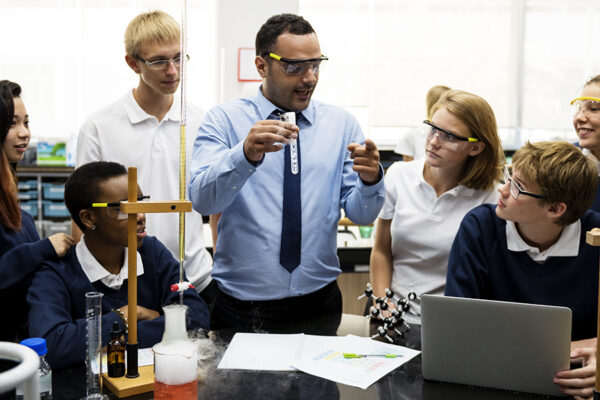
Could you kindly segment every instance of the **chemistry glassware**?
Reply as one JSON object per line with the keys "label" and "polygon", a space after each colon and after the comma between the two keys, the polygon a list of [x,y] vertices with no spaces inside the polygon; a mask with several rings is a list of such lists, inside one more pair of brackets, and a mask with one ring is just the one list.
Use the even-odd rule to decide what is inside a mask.
{"label": "chemistry glassware", "polygon": [[182,400],[197,399],[197,344],[187,336],[185,316],[188,307],[184,305],[170,305],[163,308],[165,321],[165,331],[161,342],[153,346],[155,375],[154,390],[154,400],[170,399],[174,398]]}
{"label": "chemistry glassware", "polygon": [[86,333],[87,339],[86,365],[87,377],[86,399],[104,399],[107,397],[102,395],[102,365],[101,320],[102,316],[101,301],[104,293],[96,292],[89,292],[85,294],[86,304],[86,315],[87,329]]}
{"label": "chemistry glassware", "polygon": [[125,375],[125,350],[126,346],[125,341],[121,339],[122,335],[122,332],[119,328],[118,322],[114,320],[113,329],[110,333],[111,340],[107,343],[107,368],[109,377],[121,377]]}
{"label": "chemistry glassware", "polygon": [[[298,174],[299,170],[298,156],[297,143],[297,139],[289,139],[290,153],[290,161],[291,171],[294,175]],[[288,112],[281,115],[282,120],[296,125],[296,114],[293,112]]]}

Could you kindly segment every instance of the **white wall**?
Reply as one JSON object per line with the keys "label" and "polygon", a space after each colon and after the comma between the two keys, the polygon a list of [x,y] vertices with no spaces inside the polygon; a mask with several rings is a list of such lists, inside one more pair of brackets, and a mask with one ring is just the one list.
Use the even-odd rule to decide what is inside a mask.
{"label": "white wall", "polygon": [[298,0],[254,0],[250,1],[230,0],[220,0],[218,4],[217,21],[217,45],[219,61],[219,81],[221,85],[221,90],[219,94],[219,103],[243,96],[255,94],[260,84],[259,82],[238,82],[238,48],[254,48],[256,34],[260,27],[270,16],[281,13],[298,13]]}
{"label": "white wall", "polygon": [[[569,101],[576,97],[586,79],[600,72],[600,53],[594,40],[600,33],[600,2],[588,0],[188,0],[188,100],[206,109],[221,102],[256,93],[259,83],[242,83],[237,80],[237,50],[241,47],[253,47],[256,32],[269,16],[283,12],[301,13],[312,24],[318,34],[322,50],[330,58],[321,74],[315,97],[345,108],[356,114],[366,135],[392,148],[399,132],[417,124],[424,118],[424,94],[430,86],[442,84],[476,93],[487,99],[495,111],[505,145],[516,147],[525,139],[561,138],[574,141]],[[1,41],[0,78],[14,80],[22,85],[34,136],[67,138],[75,133],[88,115],[112,101],[137,84],[137,77],[124,63],[123,34],[127,23],[140,12],[159,8],[180,19],[182,0],[0,0],[1,15],[0,34]]]}

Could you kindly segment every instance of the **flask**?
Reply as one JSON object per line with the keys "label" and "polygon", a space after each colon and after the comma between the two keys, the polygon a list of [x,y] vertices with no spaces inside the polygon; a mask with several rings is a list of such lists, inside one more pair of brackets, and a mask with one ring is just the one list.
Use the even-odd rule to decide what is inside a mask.
{"label": "flask", "polygon": [[[40,400],[52,400],[52,373],[51,368],[45,358],[47,351],[47,346],[45,338],[30,338],[22,341],[19,343],[31,348],[40,356],[40,365],[38,371],[40,379]],[[22,385],[19,385],[16,390],[16,399],[21,400],[23,399]]]}
{"label": "flask", "polygon": [[122,332],[119,328],[118,322],[114,321],[112,330],[110,333],[111,340],[107,343],[107,353],[108,375],[110,377],[121,377],[125,375],[125,343],[121,338]]}
{"label": "flask", "polygon": [[187,306],[183,305],[170,305],[163,307],[165,320],[165,331],[161,342],[153,346],[155,375],[154,390],[154,400],[176,399],[181,400],[197,400],[197,343],[193,342],[187,335],[185,317]]}

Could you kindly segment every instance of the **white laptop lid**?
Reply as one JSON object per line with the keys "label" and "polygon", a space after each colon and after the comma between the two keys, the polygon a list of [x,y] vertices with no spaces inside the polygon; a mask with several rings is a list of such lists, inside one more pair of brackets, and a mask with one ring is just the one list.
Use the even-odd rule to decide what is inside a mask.
{"label": "white laptop lid", "polygon": [[569,368],[569,361],[571,334],[571,312],[570,308],[486,300],[426,295],[422,295],[421,302],[422,375],[426,379],[555,396],[564,396],[552,381],[555,371]]}

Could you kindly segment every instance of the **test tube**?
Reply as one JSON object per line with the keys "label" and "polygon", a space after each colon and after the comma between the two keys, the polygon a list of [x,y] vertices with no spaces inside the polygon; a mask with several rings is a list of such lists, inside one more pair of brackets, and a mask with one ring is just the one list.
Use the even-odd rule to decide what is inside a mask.
{"label": "test tube", "polygon": [[101,319],[102,315],[101,308],[101,300],[104,293],[96,292],[88,292],[85,294],[86,304],[86,315],[87,329],[86,333],[87,339],[86,367],[87,377],[86,399],[105,399],[106,397],[102,395],[102,360],[101,327]]}
{"label": "test tube", "polygon": [[[291,171],[293,175],[298,174],[299,170],[298,156],[297,143],[297,139],[290,139],[288,143],[290,147],[290,159]],[[282,121],[293,123],[291,124],[296,124],[296,116],[295,112],[288,112],[281,114]]]}

